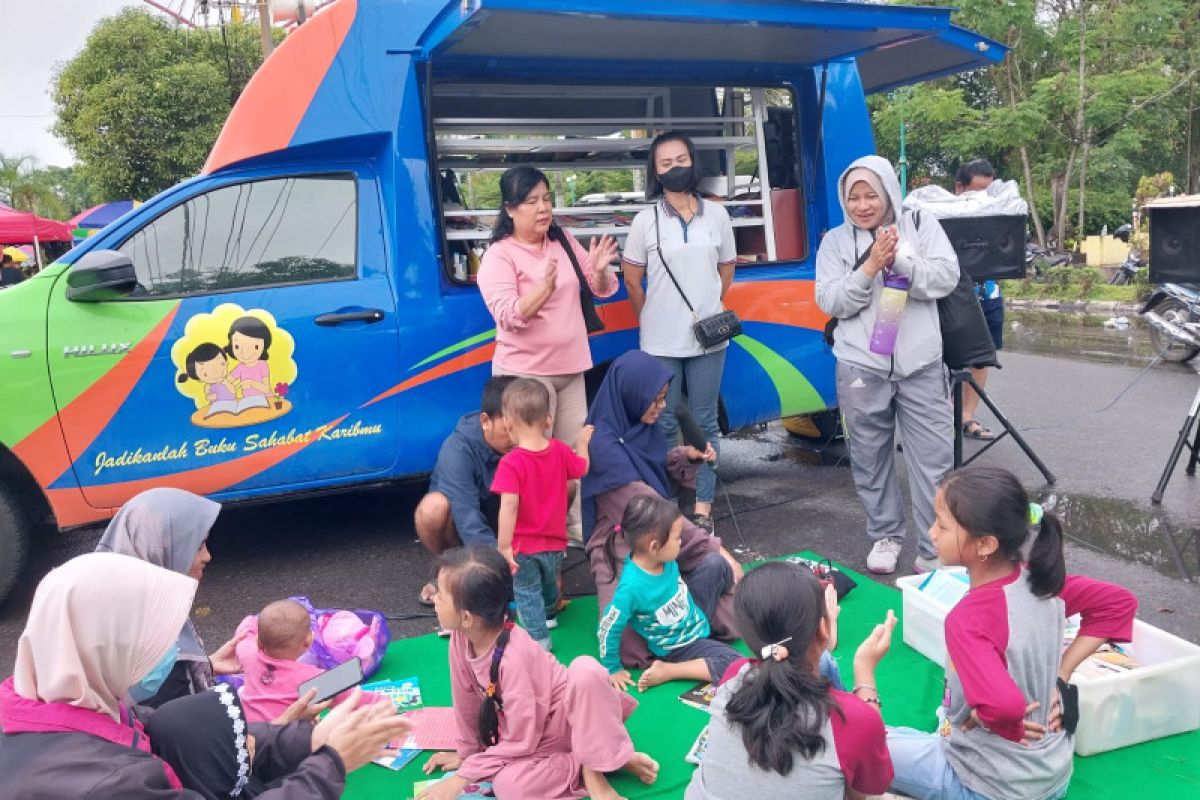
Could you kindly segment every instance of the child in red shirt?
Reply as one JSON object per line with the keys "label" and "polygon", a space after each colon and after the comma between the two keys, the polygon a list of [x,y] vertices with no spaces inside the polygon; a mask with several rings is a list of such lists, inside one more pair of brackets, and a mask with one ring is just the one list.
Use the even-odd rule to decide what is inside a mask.
{"label": "child in red shirt", "polygon": [[546,432],[552,425],[549,390],[538,380],[521,378],[512,382],[505,390],[502,403],[505,422],[515,446],[498,464],[491,489],[501,496],[497,547],[514,572],[514,593],[521,623],[531,637],[548,651],[552,644],[547,623],[547,610],[556,610],[558,603],[558,576],[567,546],[566,524],[569,484],[585,475],[589,466],[588,449],[594,428],[586,425],[578,436],[574,453],[561,441],[547,437]]}

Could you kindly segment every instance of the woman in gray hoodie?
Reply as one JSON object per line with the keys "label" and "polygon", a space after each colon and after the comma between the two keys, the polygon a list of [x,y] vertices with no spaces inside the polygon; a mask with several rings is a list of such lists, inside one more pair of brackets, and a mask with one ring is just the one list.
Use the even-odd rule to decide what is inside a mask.
{"label": "woman in gray hoodie", "polygon": [[[878,155],[856,159],[837,181],[845,222],[825,234],[816,259],[816,298],[821,309],[836,320],[832,348],[837,361],[837,391],[847,436],[853,478],[867,517],[867,534],[874,542],[866,562],[870,572],[893,573],[905,535],[904,507],[895,469],[895,435],[898,427],[903,441],[918,541],[917,572],[934,568],[938,562],[928,532],[934,520],[933,499],[937,483],[952,466],[953,448],[952,406],[942,360],[942,345],[936,300],[949,294],[960,278],[957,258],[938,221],[903,213],[900,188],[891,164]],[[895,293],[907,284],[907,295],[892,345],[871,345],[886,280],[891,275]]]}

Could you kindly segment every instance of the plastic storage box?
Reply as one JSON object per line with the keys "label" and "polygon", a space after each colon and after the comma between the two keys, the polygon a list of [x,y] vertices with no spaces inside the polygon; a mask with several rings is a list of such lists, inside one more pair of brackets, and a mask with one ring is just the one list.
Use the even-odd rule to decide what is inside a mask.
{"label": "plastic storage box", "polygon": [[[1079,689],[1080,723],[1075,736],[1075,753],[1087,756],[1171,735],[1200,729],[1200,647],[1139,620],[1135,620],[1132,642],[1124,648],[1141,666],[1125,673],[1093,678],[1077,673],[1071,680]],[[914,575],[898,578],[897,585],[902,592],[903,641],[940,666],[945,666],[944,620],[951,607],[932,599],[918,588],[926,576]]]}
{"label": "plastic storage box", "polygon": [[1142,665],[1125,673],[1102,677],[1075,675],[1071,681],[1079,688],[1080,724],[1075,736],[1075,752],[1082,757],[1200,728],[1200,647],[1136,619],[1131,644],[1123,648]]}
{"label": "plastic storage box", "polygon": [[944,621],[951,607],[931,597],[919,589],[927,575],[918,574],[897,579],[896,584],[902,593],[903,641],[941,667],[945,667],[946,653],[944,631]]}

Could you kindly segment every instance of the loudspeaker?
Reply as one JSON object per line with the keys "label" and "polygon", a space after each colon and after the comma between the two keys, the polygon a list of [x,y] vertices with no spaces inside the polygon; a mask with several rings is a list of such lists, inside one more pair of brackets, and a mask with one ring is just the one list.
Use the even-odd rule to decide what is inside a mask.
{"label": "loudspeaker", "polygon": [[1150,227],[1150,252],[1149,279],[1151,283],[1200,283],[1200,206],[1160,207],[1148,206]]}
{"label": "loudspeaker", "polygon": [[1026,217],[1022,215],[996,215],[975,217],[949,217],[938,219],[958,257],[960,269],[976,282],[991,280],[1019,279],[1025,277]]}

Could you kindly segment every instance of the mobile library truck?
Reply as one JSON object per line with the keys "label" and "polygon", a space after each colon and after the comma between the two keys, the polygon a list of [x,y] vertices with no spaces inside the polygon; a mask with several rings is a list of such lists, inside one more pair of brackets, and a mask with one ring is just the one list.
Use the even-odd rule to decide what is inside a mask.
{"label": "mobile library truck", "polygon": [[[487,174],[521,162],[549,171],[556,188],[584,173],[640,170],[655,132],[682,128],[698,144],[705,191],[728,205],[737,236],[740,266],[728,300],[745,327],[728,354],[721,400],[725,424],[734,427],[834,406],[833,359],[821,340],[824,317],[814,302],[814,258],[820,234],[841,220],[834,182],[849,161],[874,150],[866,94],[999,61],[1004,47],[950,24],[950,9],[782,0],[337,0],[292,32],[257,72],[235,106],[201,174],[147,201],[23,284],[0,294],[0,336],[0,597],[13,586],[35,526],[48,519],[61,529],[102,521],[131,496],[151,486],[175,486],[231,502],[379,482],[427,472],[457,417],[476,406],[494,348],[494,326],[472,277],[495,211],[474,202],[471,188]],[[556,219],[577,236],[623,232],[641,205],[627,194],[613,193],[613,203],[569,205],[559,192]],[[623,291],[598,308],[607,328],[590,340],[598,371],[637,342],[636,321]]]}

